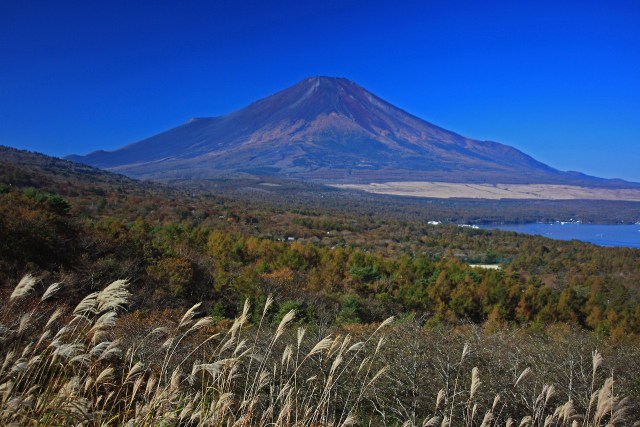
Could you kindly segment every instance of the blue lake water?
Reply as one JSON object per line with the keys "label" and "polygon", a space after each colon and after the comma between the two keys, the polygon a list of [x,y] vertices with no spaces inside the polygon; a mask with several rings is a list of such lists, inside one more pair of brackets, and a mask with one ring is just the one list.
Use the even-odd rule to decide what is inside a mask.
{"label": "blue lake water", "polygon": [[640,248],[640,224],[626,225],[600,225],[573,223],[531,223],[529,224],[504,224],[484,225],[480,228],[487,229],[497,229],[522,233],[538,235],[554,239],[563,240],[578,240],[592,243],[603,246],[614,246]]}

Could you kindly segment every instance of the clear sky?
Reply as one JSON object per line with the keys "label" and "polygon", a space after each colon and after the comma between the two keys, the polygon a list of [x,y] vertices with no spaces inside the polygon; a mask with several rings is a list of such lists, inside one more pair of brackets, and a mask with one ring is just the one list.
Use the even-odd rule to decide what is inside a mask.
{"label": "clear sky", "polygon": [[577,170],[594,175],[640,181],[640,1],[543,1],[375,1],[371,0],[315,1],[108,1],[5,1],[0,1],[0,144],[61,156],[73,153],[84,154],[97,149],[112,149],[145,138],[196,117],[223,115],[313,75],[345,76],[405,110],[438,125],[472,138],[493,140],[512,145],[560,170]]}

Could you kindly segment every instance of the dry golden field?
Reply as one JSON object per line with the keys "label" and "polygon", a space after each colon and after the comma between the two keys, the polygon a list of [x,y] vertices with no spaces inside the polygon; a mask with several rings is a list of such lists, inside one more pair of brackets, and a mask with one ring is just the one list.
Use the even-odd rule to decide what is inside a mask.
{"label": "dry golden field", "polygon": [[355,189],[377,194],[432,198],[510,199],[572,200],[603,200],[640,201],[640,189],[615,189],[593,188],[564,185],[542,184],[473,184],[438,182],[425,182],[413,181],[411,182],[393,182],[362,184],[338,184],[334,187],[349,189]]}

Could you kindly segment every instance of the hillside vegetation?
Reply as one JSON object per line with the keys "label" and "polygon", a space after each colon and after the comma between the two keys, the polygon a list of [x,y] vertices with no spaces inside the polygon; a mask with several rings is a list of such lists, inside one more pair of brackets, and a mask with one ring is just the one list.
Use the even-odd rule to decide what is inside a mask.
{"label": "hillside vegetation", "polygon": [[[328,204],[305,203],[305,196],[288,208],[279,201],[307,190],[256,197],[242,185],[224,192],[140,182],[59,159],[3,148],[0,159],[0,297],[5,302],[0,313],[0,419],[6,424],[109,424],[156,425],[161,418],[196,425],[350,425],[504,425],[510,417],[516,425],[543,425],[548,417],[557,425],[633,425],[640,391],[639,341],[640,327],[640,250],[613,248],[448,225],[431,226],[414,211],[387,210],[376,215],[371,199],[354,199],[341,210],[335,205],[345,193],[327,191]],[[485,270],[469,266],[478,263],[500,264],[501,270]]]}
{"label": "hillside vegetation", "polygon": [[[118,319],[118,313],[127,305],[129,294],[126,281],[118,280],[82,299],[75,307],[53,309],[50,303],[60,289],[60,283],[51,284],[42,294],[34,294],[36,279],[25,275],[0,309],[0,318],[5,326],[0,331],[2,365],[0,369],[0,421],[5,425],[74,425],[313,426],[381,425],[426,426],[599,426],[634,425],[638,407],[619,392],[635,392],[633,378],[603,374],[605,359],[597,350],[584,359],[574,344],[555,339],[550,342],[567,353],[560,357],[552,352],[540,358],[538,353],[553,349],[534,335],[528,342],[499,334],[474,340],[473,334],[457,332],[436,335],[410,324],[393,326],[393,317],[376,326],[363,329],[345,328],[317,338],[320,329],[293,326],[297,316],[293,309],[271,326],[267,320],[273,301],[270,297],[254,318],[248,300],[239,316],[225,327],[208,316],[198,318],[199,303],[180,315],[159,317],[150,322],[130,316]],[[637,354],[613,353],[614,364],[607,363],[606,367],[634,369],[639,361]],[[505,352],[496,360],[495,345]],[[528,344],[536,353],[526,353]]]}
{"label": "hillside vegetation", "polygon": [[[0,272],[7,286],[29,271],[67,282],[74,293],[121,278],[130,278],[137,307],[181,306],[202,300],[222,317],[235,317],[247,297],[259,302],[272,293],[280,305],[305,311],[309,320],[361,322],[380,321],[389,316],[401,314],[422,318],[430,324],[462,321],[538,325],[562,322],[621,337],[640,332],[640,310],[638,291],[640,272],[640,251],[626,248],[605,248],[578,242],[563,242],[505,232],[464,229],[453,225],[429,226],[425,222],[372,214],[364,216],[354,212],[290,209],[256,203],[136,181],[56,159],[14,151],[3,157],[0,228],[4,237],[0,245]],[[469,267],[469,263],[502,263],[503,270],[485,270]]]}

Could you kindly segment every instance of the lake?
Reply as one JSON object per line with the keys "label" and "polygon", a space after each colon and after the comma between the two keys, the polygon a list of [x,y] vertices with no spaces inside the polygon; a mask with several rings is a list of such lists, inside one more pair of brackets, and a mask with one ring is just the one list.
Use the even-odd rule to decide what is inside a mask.
{"label": "lake", "polygon": [[502,224],[484,225],[480,228],[487,229],[497,229],[521,233],[538,235],[554,239],[563,240],[579,240],[603,246],[616,246],[623,247],[640,248],[640,224],[626,225],[605,225],[573,223],[530,223],[528,224]]}

